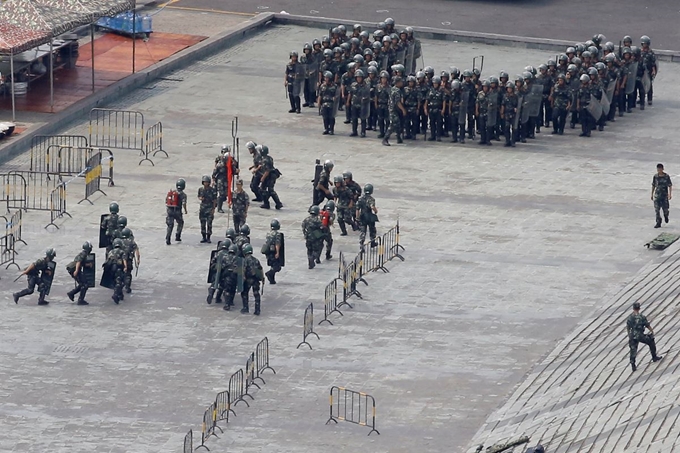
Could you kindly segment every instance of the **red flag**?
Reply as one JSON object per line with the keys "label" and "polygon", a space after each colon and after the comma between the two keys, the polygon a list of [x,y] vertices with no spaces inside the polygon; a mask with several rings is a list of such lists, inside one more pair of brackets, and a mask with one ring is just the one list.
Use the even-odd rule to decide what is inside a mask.
{"label": "red flag", "polygon": [[232,189],[233,175],[232,168],[233,168],[232,164],[233,164],[232,160],[233,160],[232,156],[229,156],[227,160],[227,195],[228,203],[232,203]]}

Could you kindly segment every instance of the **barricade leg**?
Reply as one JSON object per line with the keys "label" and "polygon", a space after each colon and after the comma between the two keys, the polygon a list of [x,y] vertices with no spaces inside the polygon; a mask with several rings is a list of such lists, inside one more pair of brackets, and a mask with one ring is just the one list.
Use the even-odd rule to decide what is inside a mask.
{"label": "barricade leg", "polygon": [[262,384],[266,384],[265,380],[261,376],[267,369],[271,370],[275,375],[276,373],[274,368],[270,366],[269,361],[269,346],[268,337],[264,337],[264,339],[257,344],[256,349],[256,375],[254,379],[258,379],[262,381]]}
{"label": "barricade leg", "polygon": [[148,152],[146,152],[143,150],[142,150],[140,155],[144,155],[143,159],[141,159],[138,165],[140,165],[144,162],[146,161],[150,162],[152,166],[155,166],[154,162],[149,158]]}

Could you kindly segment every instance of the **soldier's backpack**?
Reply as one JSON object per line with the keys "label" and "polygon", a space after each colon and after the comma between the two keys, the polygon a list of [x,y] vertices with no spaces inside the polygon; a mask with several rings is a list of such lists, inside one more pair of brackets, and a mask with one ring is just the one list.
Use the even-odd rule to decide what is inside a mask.
{"label": "soldier's backpack", "polygon": [[73,277],[76,267],[76,263],[75,261],[71,261],[66,267],[66,269],[69,275]]}
{"label": "soldier's backpack", "polygon": [[171,190],[167,193],[166,198],[166,206],[169,207],[179,207],[180,205],[180,198],[179,193],[175,190]]}
{"label": "soldier's backpack", "polygon": [[320,214],[322,225],[323,227],[328,228],[330,223],[330,212],[325,210],[321,210]]}

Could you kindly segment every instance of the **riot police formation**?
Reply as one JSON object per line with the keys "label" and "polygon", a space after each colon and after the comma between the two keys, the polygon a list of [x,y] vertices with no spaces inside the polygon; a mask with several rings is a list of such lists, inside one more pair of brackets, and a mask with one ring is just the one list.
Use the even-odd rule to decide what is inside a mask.
{"label": "riot police formation", "polygon": [[[603,131],[607,123],[639,106],[640,110],[653,103],[653,83],[658,67],[649,36],[641,36],[639,47],[633,46],[633,39],[627,35],[617,46],[600,33],[585,42],[577,44],[537,67],[529,66],[512,80],[506,70],[482,80],[481,66],[461,71],[454,66],[437,74],[431,66],[416,69],[423,51],[410,26],[394,32],[393,19],[387,18],[371,35],[356,24],[352,36],[347,36],[344,25],[332,28],[329,35],[304,45],[304,60],[298,61],[297,52],[291,52],[291,59],[286,68],[286,84],[291,100],[291,112],[300,113],[299,92],[317,88],[316,98],[323,121],[323,135],[334,135],[337,110],[345,110],[345,124],[351,124],[351,137],[366,137],[366,131],[375,130],[385,146],[390,146],[389,138],[395,134],[398,142],[417,139],[419,134],[433,142],[449,137],[454,144],[479,137],[479,143],[488,146],[504,137],[506,146],[536,138],[542,127],[552,127],[552,134],[563,135],[568,118],[571,130],[581,125],[580,137],[590,137],[592,131]],[[306,106],[313,107],[314,102],[305,102]]]}

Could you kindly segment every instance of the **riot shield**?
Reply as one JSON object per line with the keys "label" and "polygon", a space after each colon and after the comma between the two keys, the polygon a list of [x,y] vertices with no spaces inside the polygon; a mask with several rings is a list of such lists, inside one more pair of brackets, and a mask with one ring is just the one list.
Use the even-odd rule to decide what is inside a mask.
{"label": "riot shield", "polygon": [[243,291],[244,283],[244,257],[237,257],[236,260],[237,266],[236,270],[237,280],[237,285],[236,290],[239,294]]}
{"label": "riot shield", "polygon": [[635,89],[636,81],[637,74],[638,62],[632,62],[629,66],[630,71],[629,72],[625,89],[626,95],[632,94]]}
{"label": "riot shield", "polygon": [[[221,270],[221,260],[215,261],[218,250],[212,250],[211,253],[207,278],[207,283],[211,284],[219,281],[219,278],[214,278],[219,275],[218,266]],[[215,264],[213,267],[213,263]]]}
{"label": "riot shield", "polygon": [[602,114],[603,109],[601,104],[599,100],[593,96],[591,96],[590,102],[586,108],[596,121],[599,120]]}
{"label": "riot shield", "polygon": [[102,214],[100,220],[99,244],[99,248],[105,248],[110,246],[109,238],[106,234],[107,225],[106,225],[108,218],[108,214]]}
{"label": "riot shield", "polygon": [[340,88],[336,89],[336,95],[334,99],[334,102],[332,112],[332,116],[334,119],[337,115],[341,99],[340,90]]}
{"label": "riot shield", "polygon": [[[604,115],[608,115],[610,110],[611,103],[608,98],[605,91],[603,89],[602,99],[601,97],[600,103],[602,108],[602,112]],[[612,83],[611,81],[610,84]]]}
{"label": "riot shield", "polygon": [[100,281],[100,286],[110,289],[115,289],[115,280],[114,265],[109,265],[105,264],[103,268],[103,272]]}
{"label": "riot shield", "polygon": [[360,96],[361,101],[361,105],[360,118],[364,120],[368,119],[370,112],[370,105],[371,101],[370,94],[370,86],[365,83],[364,82],[364,86],[358,91],[357,95]]}
{"label": "riot shield", "polygon": [[414,56],[415,48],[415,41],[410,41],[407,47],[406,52],[404,65],[405,67],[405,71],[406,75],[410,75],[414,74],[415,70],[414,65],[415,67],[415,60]]}
{"label": "riot shield", "polygon": [[303,90],[306,74],[306,69],[307,65],[299,62],[295,66],[295,77],[293,85],[293,96],[295,97],[300,96]]}
{"label": "riot shield", "polygon": [[648,93],[651,87],[651,78],[648,70],[646,68],[643,76],[641,80],[645,93]]}
{"label": "riot shield", "polygon": [[459,109],[458,120],[459,125],[464,125],[466,122],[467,112],[470,95],[470,90],[462,90],[461,93],[461,97]]}
{"label": "riot shield", "polygon": [[96,257],[94,253],[90,253],[86,258],[79,272],[83,273],[88,288],[92,288],[96,286]]}
{"label": "riot shield", "polygon": [[[473,58],[473,70],[475,69],[479,69],[480,74],[481,74],[483,70],[484,61],[484,57],[485,56],[481,55]],[[477,65],[478,59],[480,62],[479,66]]]}
{"label": "riot shield", "polygon": [[312,181],[313,186],[313,190],[316,190],[317,185],[318,185],[321,173],[323,169],[323,167],[320,163],[320,159],[316,159],[314,171],[314,177]]}
{"label": "riot shield", "polygon": [[279,252],[279,260],[281,267],[285,267],[285,238],[283,233],[280,233],[281,240],[281,244]]}
{"label": "riot shield", "polygon": [[[407,48],[406,46],[400,46],[396,53],[396,63],[399,64],[403,64],[405,67],[405,60]],[[406,71],[406,66],[405,69]]]}
{"label": "riot shield", "polygon": [[542,99],[543,86],[541,85],[535,84],[530,87],[530,90],[524,97],[521,119],[522,123],[526,123],[530,118],[538,116],[540,111],[540,106]]}
{"label": "riot shield", "polygon": [[618,82],[618,78],[609,81],[609,84],[605,93],[606,96],[610,104],[611,104],[616,86]]}
{"label": "riot shield", "polygon": [[45,295],[49,295],[54,277],[56,268],[56,262],[52,261],[47,263],[47,269],[41,272],[41,276],[40,279]]}
{"label": "riot shield", "polygon": [[513,126],[515,130],[519,127],[519,123],[522,116],[523,116],[524,106],[523,108],[524,100],[524,95],[517,95],[518,99],[517,110],[516,114],[514,118],[514,122]]}
{"label": "riot shield", "polygon": [[389,73],[388,63],[389,65],[389,55],[386,51],[381,57],[379,62],[380,64],[380,70],[387,70]]}
{"label": "riot shield", "polygon": [[487,96],[488,103],[487,120],[487,127],[495,127],[497,123],[498,111],[498,96],[494,93],[489,93],[489,96]]}

